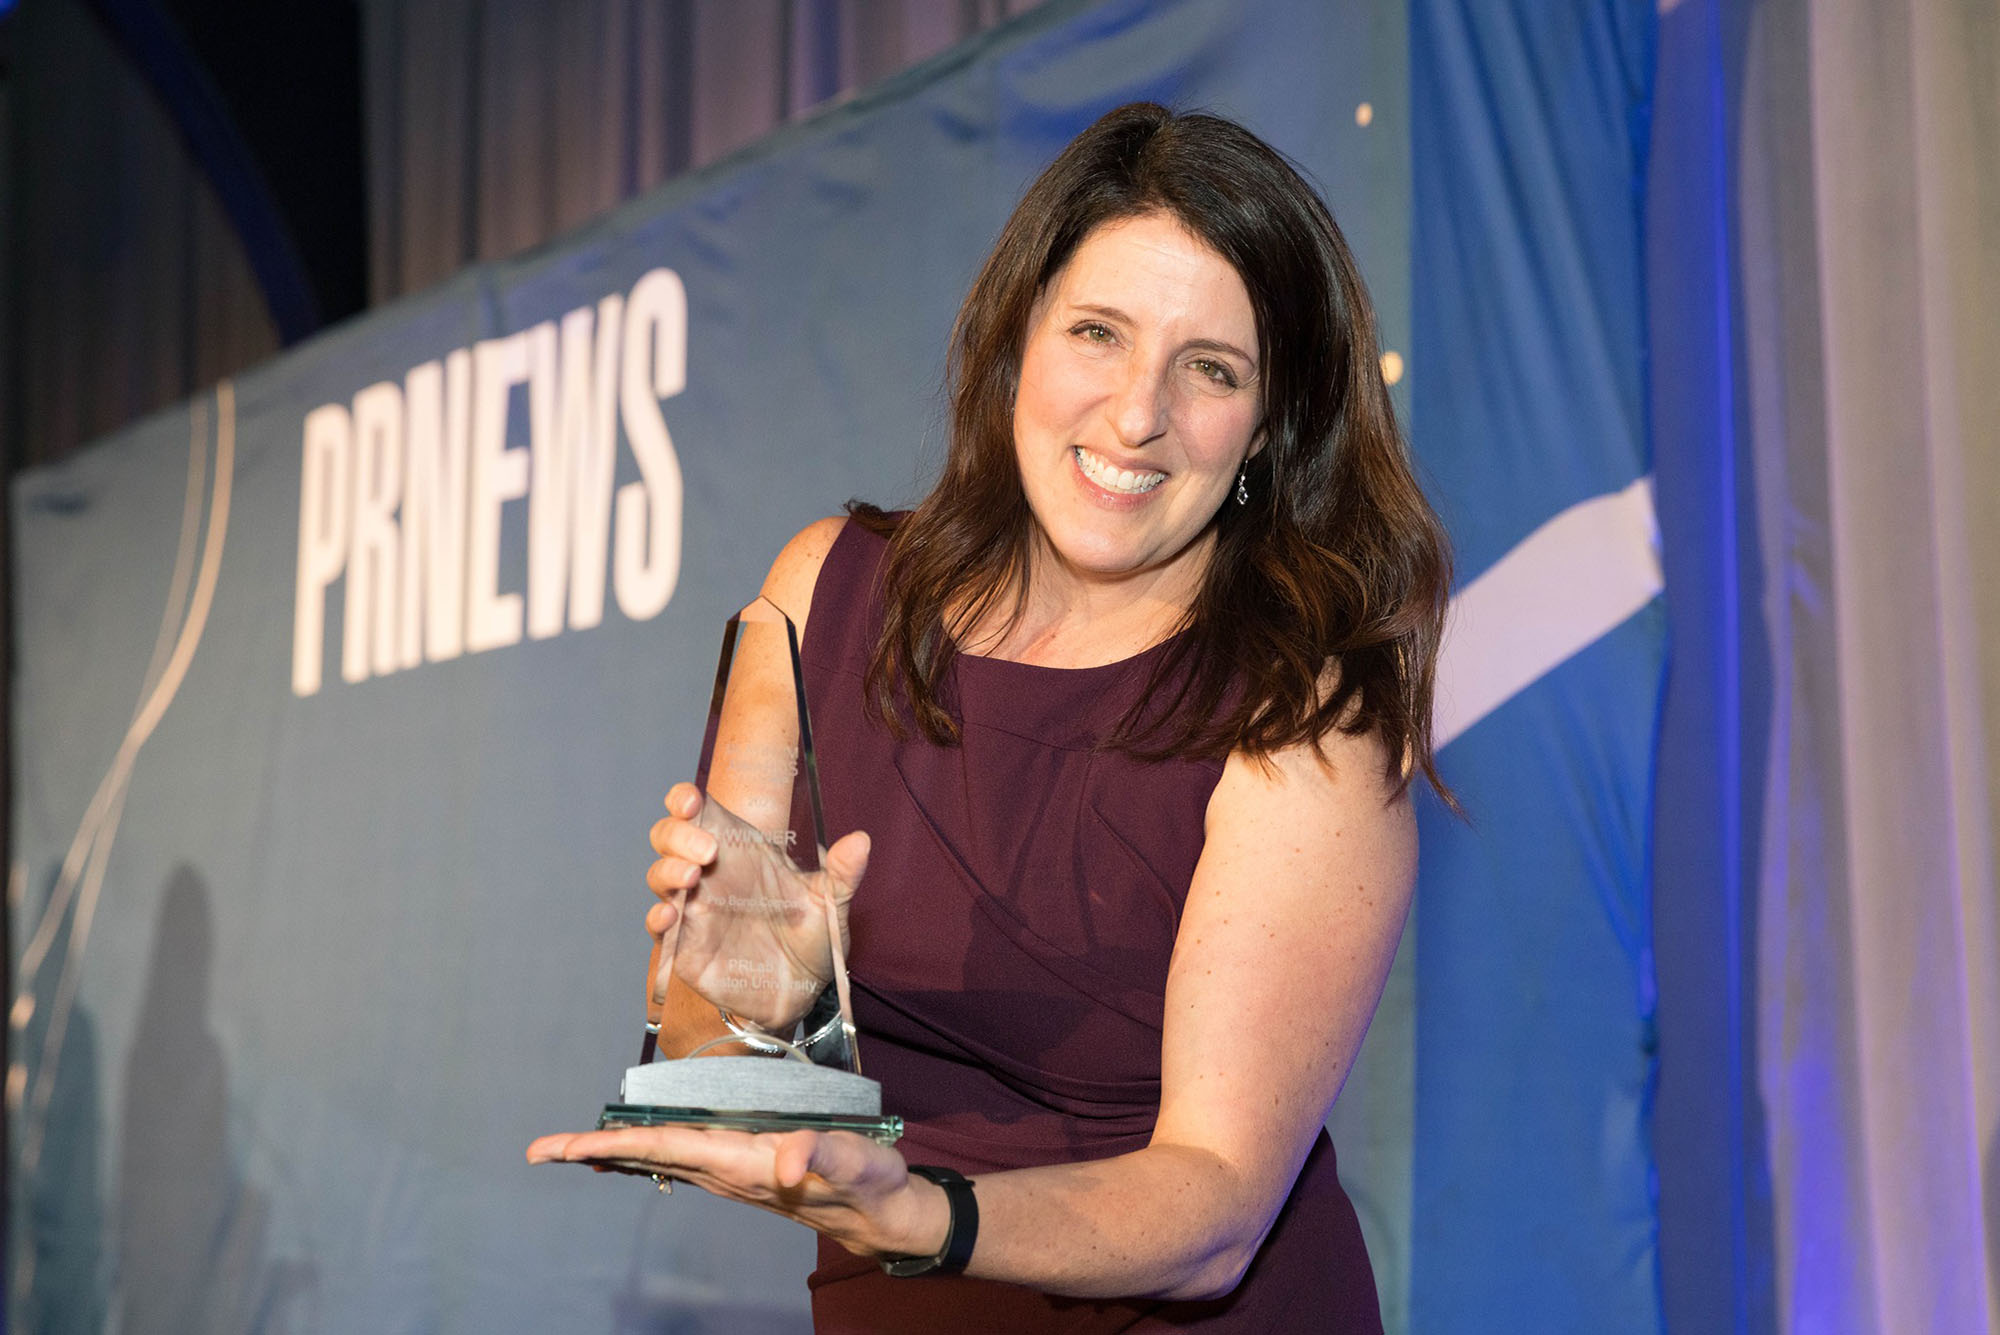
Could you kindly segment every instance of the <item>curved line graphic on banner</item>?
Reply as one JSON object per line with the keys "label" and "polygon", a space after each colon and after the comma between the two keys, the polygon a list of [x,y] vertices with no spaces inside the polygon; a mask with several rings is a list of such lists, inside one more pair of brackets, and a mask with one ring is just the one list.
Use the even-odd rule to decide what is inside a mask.
{"label": "curved line graphic on banner", "polygon": [[1440,658],[1433,721],[1435,746],[1443,748],[1525,688],[1621,624],[1664,590],[1651,477],[1647,474],[1620,491],[1580,502],[1542,524],[1452,599]]}
{"label": "curved line graphic on banner", "polygon": [[[9,1023],[19,1035],[34,1013],[32,988],[71,898],[82,881],[67,947],[35,1067],[35,1079],[22,1130],[20,1168],[32,1175],[38,1162],[55,1072],[80,975],[80,966],[135,760],[183,683],[204,630],[212,603],[227,531],[233,475],[235,413],[233,384],[225,379],[216,386],[216,464],[200,567],[173,650],[143,698],[72,842],[44,915],[23,958]],[[188,488],[192,504],[184,511],[180,551],[190,553],[199,519],[199,479]],[[21,1107],[27,1068],[18,1057],[7,1075],[7,1097],[11,1106]],[[178,561],[164,620],[169,623],[187,581]],[[196,414],[193,430],[205,460],[206,415]],[[23,1248],[24,1268],[33,1248]]]}
{"label": "curved line graphic on banner", "polygon": [[[198,400],[191,407],[188,475],[180,533],[169,592],[134,712],[135,722],[155,688],[171,645],[177,640],[188,583],[193,571],[196,542],[200,534],[208,447],[207,403]],[[49,949],[77,886],[79,870],[101,826],[104,788],[100,787],[67,853],[60,874],[32,937],[23,951],[19,967],[13,1026],[17,1032],[31,1019],[33,1000],[26,992]]]}
{"label": "curved line graphic on banner", "polygon": [[206,479],[208,435],[207,403],[198,401],[193,406],[190,455],[181,529],[167,600],[164,606],[155,642],[142,683],[140,701],[148,699],[160,679],[185,613],[190,581],[193,577]]}

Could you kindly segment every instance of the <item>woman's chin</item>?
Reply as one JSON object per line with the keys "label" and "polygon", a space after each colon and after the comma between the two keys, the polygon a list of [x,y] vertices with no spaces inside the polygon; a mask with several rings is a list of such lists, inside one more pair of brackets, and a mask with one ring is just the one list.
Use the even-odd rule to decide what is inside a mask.
{"label": "woman's chin", "polygon": [[1076,535],[1064,540],[1051,541],[1050,546],[1062,566],[1076,576],[1094,581],[1110,581],[1138,574],[1152,567],[1154,562],[1150,548],[1125,540],[1118,540],[1099,535],[1088,536]]}

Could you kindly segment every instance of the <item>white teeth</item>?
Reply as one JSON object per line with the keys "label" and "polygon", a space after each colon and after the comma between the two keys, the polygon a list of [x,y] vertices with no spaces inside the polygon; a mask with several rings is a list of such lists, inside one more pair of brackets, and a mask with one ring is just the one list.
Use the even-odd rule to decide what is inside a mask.
{"label": "white teeth", "polygon": [[1073,448],[1073,453],[1081,469],[1093,482],[1107,490],[1123,494],[1140,494],[1150,491],[1164,481],[1166,473],[1152,471],[1141,473],[1115,466],[1080,446]]}

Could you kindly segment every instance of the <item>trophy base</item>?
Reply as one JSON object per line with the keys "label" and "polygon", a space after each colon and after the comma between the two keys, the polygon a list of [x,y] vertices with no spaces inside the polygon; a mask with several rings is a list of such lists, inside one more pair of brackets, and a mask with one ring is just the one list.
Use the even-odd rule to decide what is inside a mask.
{"label": "trophy base", "polygon": [[849,1130],[890,1145],[902,1135],[902,1118],[882,1115],[879,1083],[847,1071],[766,1057],[702,1057],[654,1062],[628,1069],[621,1084],[621,1102],[605,1105],[599,1127],[679,1124],[713,1126],[757,1132],[799,1130]]}
{"label": "trophy base", "polygon": [[896,1116],[864,1117],[834,1114],[776,1113],[613,1103],[604,1106],[597,1129],[619,1129],[644,1126],[687,1125],[759,1133],[783,1133],[797,1130],[848,1131],[874,1139],[884,1145],[892,1145],[903,1135],[903,1118]]}

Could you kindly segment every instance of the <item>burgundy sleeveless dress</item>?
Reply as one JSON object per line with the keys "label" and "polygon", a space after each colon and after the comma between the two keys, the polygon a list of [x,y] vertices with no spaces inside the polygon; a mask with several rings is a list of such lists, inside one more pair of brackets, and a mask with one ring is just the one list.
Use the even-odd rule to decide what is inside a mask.
{"label": "burgundy sleeveless dress", "polygon": [[[901,1149],[910,1162],[949,1165],[969,1175],[1116,1155],[1146,1146],[1158,1112],[1165,983],[1182,904],[1202,848],[1205,806],[1223,767],[1216,761],[1145,763],[1096,747],[1142,691],[1154,652],[1101,668],[1055,669],[971,656],[959,659],[947,684],[962,726],[962,745],[939,748],[915,734],[899,741],[865,714],[862,679],[882,618],[875,583],[887,542],[850,521],[829,553],[817,583],[802,652],[830,837],[865,828],[873,839],[869,871],[852,905],[850,968],[863,1071],[883,1084],[885,1108],[908,1119]],[[811,1284],[817,1332],[1381,1331],[1374,1284],[1357,1219],[1336,1175],[1334,1151],[1323,1132],[1258,1256],[1234,1294],[1209,1303],[1055,1298],[1024,1287],[963,1277],[895,1279],[823,1237]]]}

